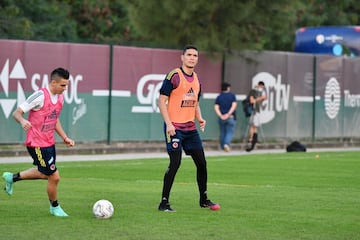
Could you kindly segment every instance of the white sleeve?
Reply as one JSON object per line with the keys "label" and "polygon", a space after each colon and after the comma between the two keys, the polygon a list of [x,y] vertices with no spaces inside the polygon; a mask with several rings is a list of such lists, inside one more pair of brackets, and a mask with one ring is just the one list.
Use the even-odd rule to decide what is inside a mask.
{"label": "white sleeve", "polygon": [[44,104],[44,95],[43,91],[39,90],[29,96],[26,101],[19,105],[19,109],[20,107],[24,113],[25,113],[31,110],[35,110],[36,111],[40,109]]}

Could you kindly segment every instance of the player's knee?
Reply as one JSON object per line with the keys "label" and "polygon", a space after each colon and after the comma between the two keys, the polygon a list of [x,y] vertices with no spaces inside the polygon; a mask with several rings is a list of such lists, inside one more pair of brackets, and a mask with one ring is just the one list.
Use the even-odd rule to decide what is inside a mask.
{"label": "player's knee", "polygon": [[58,183],[60,180],[60,176],[57,171],[55,173],[51,174],[48,178],[48,180],[54,183]]}

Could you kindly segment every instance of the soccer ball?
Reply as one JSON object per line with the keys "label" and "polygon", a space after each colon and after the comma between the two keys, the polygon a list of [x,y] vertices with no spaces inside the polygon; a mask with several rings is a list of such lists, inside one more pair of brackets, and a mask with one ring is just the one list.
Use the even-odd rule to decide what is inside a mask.
{"label": "soccer ball", "polygon": [[112,204],[110,201],[102,199],[103,200],[98,200],[93,206],[93,213],[96,218],[101,219],[106,219],[111,218],[114,212],[114,209]]}

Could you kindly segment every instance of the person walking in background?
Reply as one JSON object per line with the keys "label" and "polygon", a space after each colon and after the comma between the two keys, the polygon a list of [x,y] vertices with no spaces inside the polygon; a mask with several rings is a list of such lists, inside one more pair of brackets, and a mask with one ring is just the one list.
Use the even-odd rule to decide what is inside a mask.
{"label": "person walking in background", "polygon": [[236,96],[231,91],[231,84],[224,82],[226,83],[222,83],[221,90],[221,94],[216,98],[215,102],[214,109],[217,115],[220,129],[220,145],[221,149],[227,152],[231,151],[230,146],[231,140],[232,140],[236,125],[236,111],[237,105]]}
{"label": "person walking in background", "polygon": [[[21,180],[28,180],[43,179],[48,181],[47,188],[47,192],[50,203],[50,213],[55,216],[64,217],[69,216],[60,206],[57,199],[57,189],[60,178],[59,172],[56,166],[56,156],[54,132],[58,134],[69,147],[75,146],[75,142],[66,135],[59,120],[59,116],[63,106],[64,101],[64,97],[62,93],[66,90],[69,82],[69,72],[62,68],[57,68],[51,72],[51,79],[48,87],[40,89],[28,97],[26,101],[19,106],[13,114],[14,119],[18,122],[26,133],[26,137],[25,144],[29,153],[33,160],[33,164],[38,168],[32,168],[16,173],[4,172],[2,176],[5,181],[5,190],[8,195],[12,195],[14,183]],[[23,118],[26,112],[29,112],[28,119]]]}
{"label": "person walking in background", "polygon": [[266,95],[265,86],[264,82],[260,81],[259,81],[255,88],[251,89],[248,95],[248,97],[250,102],[253,106],[253,112],[251,116],[250,117],[249,123],[250,125],[249,130],[249,134],[248,145],[246,149],[249,152],[253,150],[258,140],[258,126],[259,128],[261,124],[260,117],[260,107],[263,101],[266,100],[267,96]]}
{"label": "person walking in background", "polygon": [[182,149],[186,154],[191,156],[196,166],[197,172],[197,183],[200,196],[199,201],[200,207],[215,210],[220,209],[220,205],[209,200],[207,194],[207,164],[201,139],[196,127],[195,118],[198,122],[201,130],[204,131],[206,123],[202,116],[199,104],[199,98],[201,94],[201,85],[198,77],[194,70],[198,62],[198,51],[196,46],[188,45],[184,47],[181,57],[182,66],[168,73],[161,86],[158,106],[164,122],[164,133],[166,142],[166,146],[170,162],[164,176],[163,181],[162,198],[157,210],[168,212],[176,212],[171,207],[169,202],[170,192],[177,172],[180,166],[182,158]]}

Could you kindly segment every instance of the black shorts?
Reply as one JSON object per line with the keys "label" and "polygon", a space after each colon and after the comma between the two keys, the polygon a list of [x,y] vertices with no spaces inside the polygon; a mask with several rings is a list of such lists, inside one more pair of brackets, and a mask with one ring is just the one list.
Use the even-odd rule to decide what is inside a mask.
{"label": "black shorts", "polygon": [[38,171],[48,176],[52,175],[53,173],[57,171],[56,162],[56,156],[55,145],[48,147],[29,147],[28,145],[27,149],[33,160],[33,165],[37,166],[38,167]]}
{"label": "black shorts", "polygon": [[184,131],[180,130],[175,130],[176,134],[173,136],[169,136],[166,132],[166,127],[164,127],[164,132],[165,134],[167,151],[169,152],[176,151],[182,151],[182,148],[185,152],[185,154],[190,155],[192,150],[199,150],[203,149],[202,142],[202,141],[199,134],[197,130]]}

